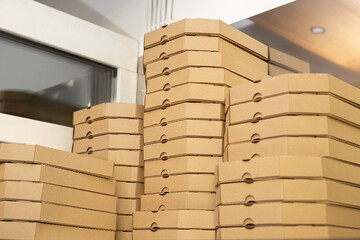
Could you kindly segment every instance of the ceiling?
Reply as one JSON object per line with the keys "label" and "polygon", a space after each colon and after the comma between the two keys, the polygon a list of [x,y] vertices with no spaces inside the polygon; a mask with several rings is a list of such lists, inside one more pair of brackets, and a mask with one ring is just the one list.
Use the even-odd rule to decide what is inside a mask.
{"label": "ceiling", "polygon": [[[360,0],[298,0],[291,3],[269,11],[251,18],[252,21],[309,51],[350,70],[360,72]],[[310,29],[315,26],[320,26],[326,29],[325,33],[321,34],[313,34]]]}

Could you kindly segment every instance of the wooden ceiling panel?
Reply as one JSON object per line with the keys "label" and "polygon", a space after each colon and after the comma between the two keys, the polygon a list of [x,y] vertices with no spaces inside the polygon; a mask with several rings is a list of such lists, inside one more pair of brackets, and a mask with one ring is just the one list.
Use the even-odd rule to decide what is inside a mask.
{"label": "wooden ceiling panel", "polygon": [[[294,2],[261,14],[250,19],[256,23],[268,29],[300,46],[333,62],[353,70],[360,71],[360,0],[298,0]],[[311,32],[311,27],[316,26],[324,27],[327,30],[322,34],[315,34]]]}

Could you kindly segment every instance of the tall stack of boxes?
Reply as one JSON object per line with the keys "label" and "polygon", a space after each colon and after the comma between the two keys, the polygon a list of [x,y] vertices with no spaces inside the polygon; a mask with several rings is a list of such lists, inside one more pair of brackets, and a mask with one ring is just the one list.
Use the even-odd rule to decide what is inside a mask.
{"label": "tall stack of boxes", "polygon": [[38,240],[53,239],[87,240],[92,239],[114,240],[116,225],[116,208],[115,183],[112,179],[113,173],[113,163],[103,160],[33,145],[0,143],[0,239],[9,239],[13,240],[28,239]]}
{"label": "tall stack of boxes", "polygon": [[360,94],[360,90],[340,80],[326,74],[286,74],[277,77],[266,79],[254,84],[247,84],[231,88],[227,103],[227,134],[225,148],[226,162],[219,164],[217,171],[216,217],[217,239],[357,239],[360,235]]}
{"label": "tall stack of boxes", "polygon": [[116,182],[117,212],[117,225],[116,240],[132,240],[132,216],[133,212],[140,210],[140,197],[143,193],[144,187],[144,165],[142,147],[143,149],[143,106],[135,104],[117,103],[104,103],[74,113],[74,142],[73,151],[82,154],[91,154],[91,156],[107,160],[114,163],[114,178]]}
{"label": "tall stack of boxes", "polygon": [[268,75],[268,50],[266,46],[226,24],[218,20],[186,19],[149,33],[145,35],[144,66],[147,83],[147,92],[145,104],[144,125],[145,194],[141,198],[141,211],[134,214],[134,239],[215,239],[215,233],[215,182],[214,173],[216,165],[223,161],[223,145],[225,113],[224,109],[225,93],[228,87],[260,80]]}

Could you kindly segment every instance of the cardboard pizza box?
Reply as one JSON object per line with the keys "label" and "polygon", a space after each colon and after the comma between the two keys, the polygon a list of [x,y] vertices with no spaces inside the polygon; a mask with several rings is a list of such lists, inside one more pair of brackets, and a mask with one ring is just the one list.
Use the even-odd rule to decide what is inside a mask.
{"label": "cardboard pizza box", "polygon": [[130,118],[143,119],[143,106],[138,104],[120,103],[103,103],[98,105],[87,108],[74,112],[73,117],[73,125],[76,125],[86,123],[90,123],[101,119],[112,118]]}
{"label": "cardboard pizza box", "polygon": [[268,59],[268,47],[260,42],[247,35],[243,33],[237,29],[219,20],[201,19],[184,19],[179,21],[163,27],[145,34],[144,41],[144,48],[147,49],[161,44],[165,44],[169,41],[177,38],[184,35],[197,35],[214,36],[218,36],[226,40],[231,42],[236,45],[264,59]]}
{"label": "cardboard pizza box", "polygon": [[108,160],[113,162],[115,166],[133,166],[144,167],[143,152],[142,150],[132,150],[120,149],[118,150],[101,150],[94,152],[90,155],[95,158],[99,158]]}
{"label": "cardboard pizza box", "polygon": [[177,240],[215,240],[215,231],[213,230],[192,230],[166,229],[162,229],[157,231],[145,230],[134,230],[133,233],[133,240],[151,240],[155,239],[160,240],[166,240],[170,239]]}
{"label": "cardboard pizza box", "polygon": [[116,182],[115,187],[115,196],[119,198],[134,199],[139,199],[144,193],[144,184],[139,182]]}
{"label": "cardboard pizza box", "polygon": [[169,193],[164,195],[160,194],[149,194],[141,196],[141,211],[152,211],[175,210],[208,210],[210,211],[215,209],[215,193],[199,192],[177,192],[173,193]]}
{"label": "cardboard pizza box", "polygon": [[140,167],[126,166],[114,166],[114,178],[116,181],[135,182],[144,182],[144,168]]}
{"label": "cardboard pizza box", "polygon": [[164,142],[170,140],[187,137],[201,137],[218,138],[222,138],[224,134],[224,122],[222,121],[200,120],[196,120],[189,119],[170,123],[164,126],[160,125],[157,125],[150,127],[144,129],[144,144],[147,144],[159,142]]}
{"label": "cardboard pizza box", "polygon": [[225,120],[224,104],[200,103],[184,103],[176,105],[163,109],[159,109],[152,111],[144,113],[144,128],[151,126],[156,125],[165,125],[171,122],[187,119],[215,120]]}
{"label": "cardboard pizza box", "polygon": [[117,213],[120,214],[127,215],[131,215],[132,213],[140,210],[140,199],[126,199],[118,198],[117,201]]}
{"label": "cardboard pizza box", "polygon": [[274,65],[279,66],[293,72],[308,73],[310,72],[310,64],[307,62],[276,49],[269,47],[269,63]]}

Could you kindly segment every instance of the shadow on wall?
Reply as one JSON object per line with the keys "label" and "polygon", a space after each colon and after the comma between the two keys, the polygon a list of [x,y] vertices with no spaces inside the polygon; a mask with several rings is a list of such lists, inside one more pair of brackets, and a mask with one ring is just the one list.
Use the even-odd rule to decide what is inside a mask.
{"label": "shadow on wall", "polygon": [[312,73],[328,73],[353,85],[360,88],[359,77],[360,73],[343,67],[325,59],[311,52],[272,32],[247,19],[233,24],[234,27],[258,40],[267,45],[271,47],[282,51],[286,53],[301,59],[310,63]]}

